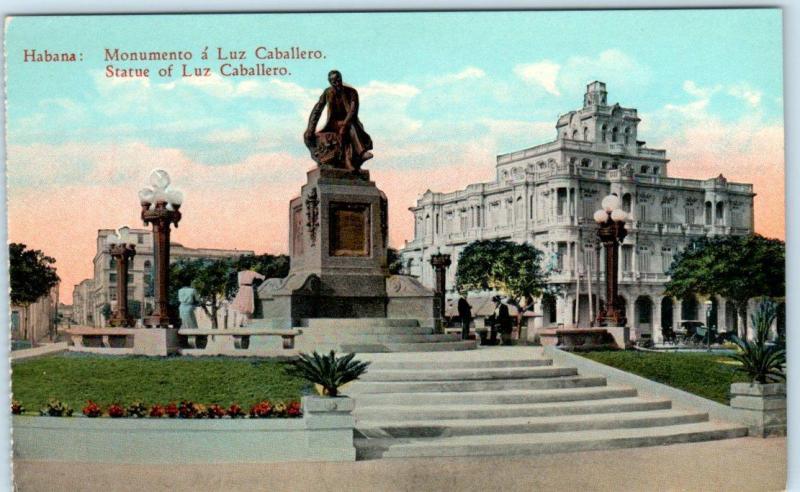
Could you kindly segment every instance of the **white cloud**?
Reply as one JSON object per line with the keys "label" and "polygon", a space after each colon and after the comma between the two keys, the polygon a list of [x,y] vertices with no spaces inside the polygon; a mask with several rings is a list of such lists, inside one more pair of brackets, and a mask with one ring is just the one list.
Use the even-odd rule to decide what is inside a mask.
{"label": "white cloud", "polygon": [[753,88],[745,83],[741,83],[729,87],[727,93],[732,96],[743,100],[748,103],[752,107],[757,107],[760,103],[762,95],[762,92]]}
{"label": "white cloud", "polygon": [[429,84],[432,86],[448,84],[466,80],[483,78],[486,76],[486,72],[478,67],[468,66],[459,72],[446,74],[439,76],[433,78]]}
{"label": "white cloud", "polygon": [[560,92],[557,83],[558,76],[561,69],[561,65],[549,60],[544,60],[534,63],[516,65],[513,70],[515,74],[523,80],[529,83],[540,86],[553,95],[559,96]]}

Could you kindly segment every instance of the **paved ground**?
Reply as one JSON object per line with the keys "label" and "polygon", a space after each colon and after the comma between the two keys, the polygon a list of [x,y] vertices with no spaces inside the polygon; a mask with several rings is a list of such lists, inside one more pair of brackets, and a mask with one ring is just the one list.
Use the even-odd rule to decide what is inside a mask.
{"label": "paved ground", "polygon": [[[381,460],[350,463],[303,463],[155,466],[151,465],[108,465],[19,461],[15,463],[15,477],[18,491],[100,490],[105,491],[241,490],[298,491],[468,491],[472,490],[509,492],[517,490],[612,491],[693,490],[704,491],[769,491],[785,489],[786,465],[786,439],[742,438],[712,442],[607,451],[598,451],[515,458],[460,458]],[[246,462],[246,449],[241,459]]]}

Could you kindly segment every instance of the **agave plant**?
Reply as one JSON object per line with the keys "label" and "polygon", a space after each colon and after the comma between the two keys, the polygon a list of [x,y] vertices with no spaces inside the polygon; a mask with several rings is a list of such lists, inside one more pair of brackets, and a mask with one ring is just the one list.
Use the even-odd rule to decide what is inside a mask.
{"label": "agave plant", "polygon": [[752,381],[764,384],[777,381],[785,380],[784,367],[786,360],[786,353],[784,348],[778,345],[767,344],[770,328],[777,315],[776,303],[769,301],[762,301],[756,311],[752,314],[751,319],[754,330],[754,339],[750,341],[741,339],[737,336],[731,337],[738,348],[737,353],[730,356],[742,364],[737,369],[748,374]]}
{"label": "agave plant", "polygon": [[299,358],[293,361],[288,371],[291,375],[298,376],[312,383],[322,386],[324,395],[334,397],[338,396],[338,388],[347,383],[358,379],[366,370],[370,363],[354,360],[355,354],[353,353],[341,357],[337,357],[332,349],[328,355],[320,355],[315,351],[311,354],[299,354]]}

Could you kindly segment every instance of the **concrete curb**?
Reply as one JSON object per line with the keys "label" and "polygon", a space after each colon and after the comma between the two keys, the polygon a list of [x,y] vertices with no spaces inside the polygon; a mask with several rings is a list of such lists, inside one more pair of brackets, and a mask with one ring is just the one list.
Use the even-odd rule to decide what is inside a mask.
{"label": "concrete curb", "polygon": [[756,423],[749,416],[733,408],[669,386],[632,374],[550,346],[545,346],[544,351],[547,356],[553,359],[555,364],[578,368],[580,375],[601,375],[606,377],[608,382],[616,384],[634,387],[641,396],[671,399],[673,407],[707,412],[710,419],[750,426]]}
{"label": "concrete curb", "polygon": [[22,360],[64,352],[68,350],[68,346],[67,342],[57,342],[54,343],[28,349],[17,350],[10,353],[10,361],[14,361]]}

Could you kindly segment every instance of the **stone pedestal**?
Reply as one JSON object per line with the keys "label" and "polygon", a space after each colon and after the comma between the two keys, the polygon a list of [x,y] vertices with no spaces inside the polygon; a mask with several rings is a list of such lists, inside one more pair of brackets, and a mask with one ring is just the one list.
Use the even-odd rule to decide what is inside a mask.
{"label": "stone pedestal", "polygon": [[342,457],[343,461],[355,461],[356,452],[353,442],[353,430],[355,426],[355,420],[352,413],[355,407],[355,401],[347,397],[334,397],[304,396],[301,400],[303,415],[306,427],[311,432],[307,432],[307,447],[314,449],[336,450],[336,454]]}
{"label": "stone pedestal", "polygon": [[746,415],[748,421],[749,435],[765,437],[772,436],[785,436],[787,427],[786,394],[786,386],[782,383],[763,384],[755,383],[733,383],[730,388],[731,397],[730,406]]}
{"label": "stone pedestal", "polygon": [[[287,328],[301,325],[301,320],[312,318],[384,318],[391,314],[407,315],[410,311],[420,312],[427,321],[433,316],[433,293],[423,288],[423,293],[408,281],[398,280],[392,283],[405,298],[389,308],[390,299],[387,295],[387,278],[388,203],[385,196],[369,178],[368,170],[350,171],[322,166],[307,172],[307,182],[301,189],[301,194],[290,202],[289,209],[291,270],[286,278],[266,280],[257,291],[264,318],[273,320],[275,327]],[[412,297],[423,299],[422,305],[408,301]]]}
{"label": "stone pedestal", "polygon": [[177,354],[179,349],[178,332],[177,328],[145,328],[141,329],[129,330],[134,334],[133,353],[137,355],[162,356]]}

